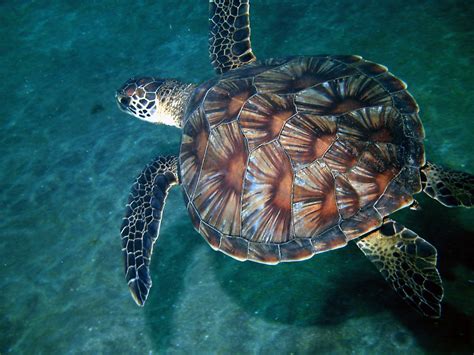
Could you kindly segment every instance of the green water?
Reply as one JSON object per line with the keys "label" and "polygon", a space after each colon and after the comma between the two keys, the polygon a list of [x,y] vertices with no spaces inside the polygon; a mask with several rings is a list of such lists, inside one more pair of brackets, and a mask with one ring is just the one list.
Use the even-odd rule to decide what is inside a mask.
{"label": "green water", "polygon": [[[146,308],[138,308],[130,297],[123,275],[119,229],[129,187],[143,166],[156,155],[178,153],[181,132],[174,128],[152,126],[119,112],[114,101],[114,90],[131,76],[143,74],[179,78],[198,83],[214,75],[207,59],[207,0],[116,1],[91,1],[84,3],[65,1],[0,1],[0,63],[2,103],[0,107],[0,174],[2,215],[0,219],[0,353],[240,353],[429,354],[446,352],[471,354],[474,349],[474,214],[470,210],[446,209],[428,198],[420,197],[422,212],[402,211],[395,217],[435,245],[439,252],[439,267],[446,291],[441,320],[425,320],[403,303],[354,245],[302,262],[271,267],[252,263],[240,263],[220,253],[213,252],[192,229],[178,188],[171,191],[152,265],[153,288]],[[474,173],[474,62],[474,3],[470,1],[386,1],[254,0],[252,7],[253,48],[259,58],[291,54],[354,53],[385,65],[406,82],[421,107],[426,133],[426,149],[429,160]]]}

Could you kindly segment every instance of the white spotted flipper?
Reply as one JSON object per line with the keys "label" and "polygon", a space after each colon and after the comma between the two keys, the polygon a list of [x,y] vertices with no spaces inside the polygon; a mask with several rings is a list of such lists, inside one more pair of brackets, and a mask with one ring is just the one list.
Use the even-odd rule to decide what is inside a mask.
{"label": "white spotted flipper", "polygon": [[421,175],[423,191],[428,195],[445,206],[450,207],[462,207],[471,208],[474,204],[474,175],[463,172],[447,169],[429,162],[421,170]]}
{"label": "white spotted flipper", "polygon": [[157,157],[145,168],[137,178],[131,189],[125,217],[121,228],[122,244],[122,250],[125,266],[125,275],[132,297],[139,306],[143,306],[146,300],[152,284],[149,267],[154,244],[158,237],[159,233],[162,214],[169,188],[178,182],[177,169],[177,156]]}
{"label": "white spotted flipper", "polygon": [[218,74],[221,74],[256,60],[251,48],[250,35],[249,10],[249,0],[209,0],[209,24],[210,28],[209,35],[209,52],[211,63]]}
{"label": "white spotted flipper", "polygon": [[431,318],[439,318],[441,311],[441,301],[443,297],[443,290],[441,278],[436,268],[437,252],[432,245],[407,228],[389,219],[379,228],[357,242],[358,246],[402,298],[424,315]]}

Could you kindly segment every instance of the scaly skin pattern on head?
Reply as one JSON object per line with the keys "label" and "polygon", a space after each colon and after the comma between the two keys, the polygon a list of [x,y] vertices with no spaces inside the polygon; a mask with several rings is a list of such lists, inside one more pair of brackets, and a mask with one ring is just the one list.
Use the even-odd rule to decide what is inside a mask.
{"label": "scaly skin pattern on head", "polygon": [[174,126],[181,128],[184,112],[189,98],[196,85],[184,83],[174,79],[162,79],[151,77],[144,77],[137,79],[129,79],[116,93],[116,97],[119,108],[123,111],[133,116],[145,121],[157,124],[164,124]]}

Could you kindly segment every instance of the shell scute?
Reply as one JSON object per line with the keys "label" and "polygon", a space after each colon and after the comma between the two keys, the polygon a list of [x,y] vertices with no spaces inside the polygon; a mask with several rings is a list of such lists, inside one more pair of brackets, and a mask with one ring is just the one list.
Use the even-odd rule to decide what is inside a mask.
{"label": "shell scute", "polygon": [[315,254],[345,246],[347,242],[379,227],[385,216],[412,203],[414,194],[421,190],[419,167],[425,163],[423,144],[424,130],[418,115],[418,106],[406,89],[406,85],[380,65],[366,61],[357,56],[320,56],[316,57],[297,57],[256,62],[232,71],[197,88],[185,117],[180,157],[180,178],[193,224],[213,249],[219,250],[239,260],[250,260],[267,264],[303,260]]}
{"label": "shell scute", "polygon": [[205,159],[202,165],[202,169],[193,202],[200,212],[201,218],[224,234],[238,236],[241,232],[241,210],[240,205],[243,181],[248,155],[238,124],[234,122],[221,125],[211,132]]}
{"label": "shell scute", "polygon": [[291,200],[293,184],[293,174],[290,162],[282,147],[278,143],[274,142],[261,146],[250,155],[246,174],[242,199],[242,233],[252,241],[261,242],[273,242],[280,243],[288,241],[292,237],[291,222]]}

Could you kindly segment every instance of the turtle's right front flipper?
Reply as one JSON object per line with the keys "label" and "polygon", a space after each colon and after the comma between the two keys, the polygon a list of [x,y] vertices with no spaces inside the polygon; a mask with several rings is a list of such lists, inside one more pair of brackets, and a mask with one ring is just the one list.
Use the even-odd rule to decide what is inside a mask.
{"label": "turtle's right front flipper", "polygon": [[463,172],[447,169],[429,162],[421,170],[421,174],[423,190],[425,193],[445,206],[450,207],[464,207],[471,208],[474,204],[474,175]]}
{"label": "turtle's right front flipper", "polygon": [[125,266],[125,276],[132,296],[138,305],[143,306],[146,300],[152,284],[150,276],[149,267],[153,246],[158,237],[163,209],[169,188],[178,182],[177,169],[177,158],[172,156],[158,157],[146,167],[138,177],[132,187],[126,212],[121,229],[122,243],[122,250]]}
{"label": "turtle's right front flipper", "polygon": [[249,10],[249,0],[210,0],[209,5],[209,24],[210,28],[209,35],[209,53],[212,65],[218,74],[221,74],[256,60],[251,48],[250,35]]}

